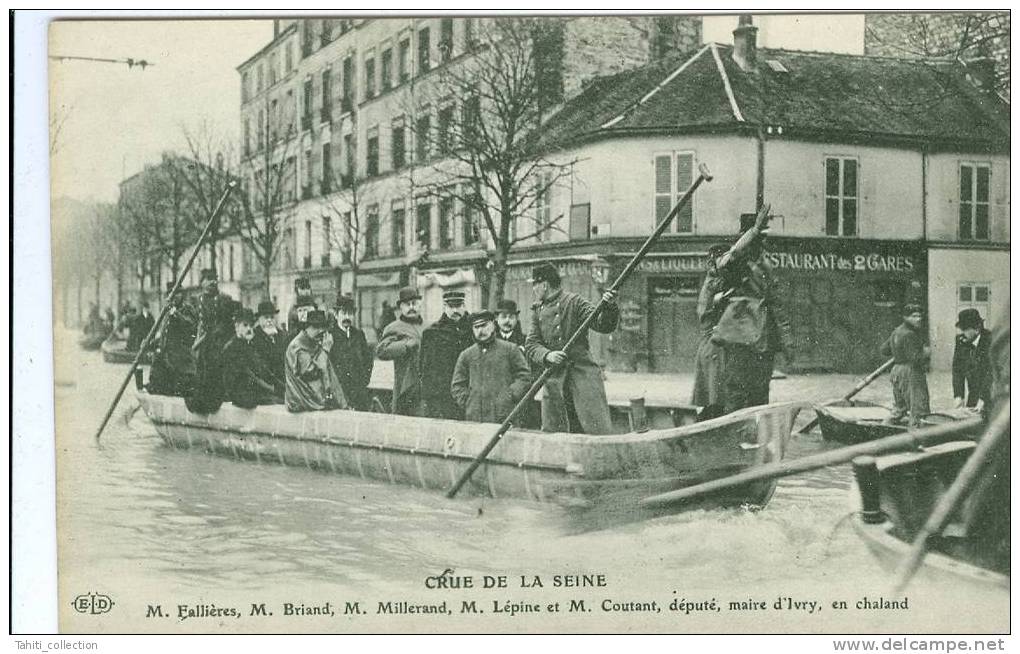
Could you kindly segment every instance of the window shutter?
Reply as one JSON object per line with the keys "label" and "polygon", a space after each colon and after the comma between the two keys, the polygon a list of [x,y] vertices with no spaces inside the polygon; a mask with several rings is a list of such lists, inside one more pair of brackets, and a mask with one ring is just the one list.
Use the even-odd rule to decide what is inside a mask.
{"label": "window shutter", "polygon": [[671,184],[671,155],[661,155],[654,158],[655,179],[654,191],[655,199],[655,210],[654,221],[656,225],[662,220],[669,211],[671,204],[672,191]]}
{"label": "window shutter", "polygon": [[[690,186],[693,182],[694,158],[693,154],[677,154],[677,170],[676,201],[678,201],[682,195]],[[693,228],[693,201],[687,204],[678,214],[676,220],[677,232],[691,232]]]}

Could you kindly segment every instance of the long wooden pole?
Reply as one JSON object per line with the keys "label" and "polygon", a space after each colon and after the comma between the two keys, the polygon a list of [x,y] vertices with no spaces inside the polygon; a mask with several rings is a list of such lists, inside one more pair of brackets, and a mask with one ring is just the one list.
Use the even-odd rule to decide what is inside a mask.
{"label": "long wooden pole", "polygon": [[969,496],[1003,439],[1009,437],[1010,415],[1009,401],[1007,399],[1004,406],[1000,408],[975,448],[948,489],[941,497],[922,528],[915,537],[909,554],[897,569],[897,584],[894,592],[898,593],[904,590],[922,563],[932,538],[940,533],[962,504]]}
{"label": "long wooden pole", "polygon": [[[847,401],[851,399],[894,365],[894,359],[891,358],[858,383],[851,391],[844,395],[841,399]],[[817,416],[798,432],[802,434],[810,432],[819,421]]]}
{"label": "long wooden pole", "polygon": [[214,210],[194,247],[193,251],[178,276],[172,289],[168,295],[160,314],[150,330],[139,346],[139,350],[124,380],[120,386],[95,435],[95,439],[98,441],[133,375],[159,328],[171,305],[171,301],[179,289],[186,275],[190,269],[200,250],[202,245],[219,216],[230,194],[237,185],[237,181],[231,181],[227,185]]}
{"label": "long wooden pole", "polygon": [[761,466],[745,472],[645,498],[639,502],[644,507],[663,506],[748,483],[780,478],[832,465],[845,463],[860,455],[872,455],[913,448],[923,445],[930,445],[959,439],[981,430],[982,420],[978,417],[907,432],[786,462]]}
{"label": "long wooden pole", "polygon": [[[557,368],[548,366],[531,386],[528,391],[499,426],[496,432],[446,495],[447,498],[453,498],[481,464],[511,426],[513,420],[519,413],[533,398]],[[683,207],[688,204],[695,191],[704,181],[711,181],[712,176],[703,163],[699,168],[699,175],[668,214],[663,218],[652,233],[610,287],[608,291],[617,291],[624,281],[632,272]],[[604,298],[600,300],[596,307],[573,333],[561,350],[566,352],[587,331],[591,323],[599,314],[605,304]]]}

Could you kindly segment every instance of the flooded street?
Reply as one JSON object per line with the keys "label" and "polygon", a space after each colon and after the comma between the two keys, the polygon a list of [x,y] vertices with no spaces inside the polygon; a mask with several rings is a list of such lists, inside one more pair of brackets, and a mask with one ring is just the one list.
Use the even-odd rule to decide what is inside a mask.
{"label": "flooded street", "polygon": [[[561,508],[523,501],[470,498],[449,501],[442,494],[302,469],[240,461],[167,448],[140,410],[130,387],[98,445],[92,436],[127,366],[104,364],[98,352],[81,352],[68,336],[57,346],[56,401],[58,431],[58,513],[61,602],[88,591],[113,596],[120,610],[61,626],[69,630],[114,627],[129,619],[132,630],[337,631],[387,630],[592,631],[637,629],[661,631],[903,631],[916,621],[946,631],[975,631],[1008,621],[1008,606],[958,608],[959,598],[919,584],[912,589],[910,611],[768,611],[666,614],[670,599],[734,601],[753,599],[774,603],[780,596],[849,603],[890,592],[891,583],[848,524],[850,466],[840,466],[782,480],[770,505],[762,511],[733,510],[697,511],[600,528],[579,523]],[[546,616],[476,616],[477,626],[449,620],[433,627],[407,616],[374,616],[376,604],[384,599],[428,602],[495,599],[558,598],[563,589],[522,589],[518,577],[605,573],[605,587],[572,591],[597,607],[605,598],[655,599],[663,613]],[[359,599],[372,614],[359,619],[251,622],[249,604],[339,602]],[[423,581],[448,569],[459,576],[508,575],[510,582],[505,590],[432,591]],[[246,619],[219,623],[177,619],[176,606],[193,602],[241,606]],[[826,447],[817,433],[793,438],[789,457],[809,455]],[[143,620],[147,607],[160,603],[173,618]]]}

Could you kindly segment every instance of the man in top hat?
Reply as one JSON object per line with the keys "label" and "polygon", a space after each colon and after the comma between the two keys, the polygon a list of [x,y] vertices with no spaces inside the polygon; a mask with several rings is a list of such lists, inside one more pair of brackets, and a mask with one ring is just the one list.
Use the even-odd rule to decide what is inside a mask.
{"label": "man in top hat", "polygon": [[[590,434],[611,434],[611,423],[601,368],[591,357],[587,333],[583,333],[567,352],[562,348],[585,319],[595,311],[595,305],[576,294],[563,291],[559,274],[554,264],[546,263],[534,268],[531,280],[537,301],[532,307],[532,325],[525,344],[526,354],[534,367],[553,367],[555,372],[549,377],[542,406],[542,430],[549,432],[580,432]],[[612,333],[618,325],[620,315],[614,290],[602,294],[606,304],[588,328],[600,333]]]}
{"label": "man in top hat", "polygon": [[288,313],[288,321],[286,326],[291,338],[293,338],[304,329],[306,317],[308,312],[316,308],[315,300],[312,293],[310,280],[306,277],[300,277],[295,280],[294,286],[296,295],[295,303]]}
{"label": "man in top hat", "polygon": [[399,290],[397,307],[400,316],[384,328],[376,349],[376,355],[381,360],[393,361],[394,373],[392,404],[391,411],[396,414],[407,415],[418,415],[421,401],[421,380],[419,376],[418,359],[423,330],[421,314],[421,297],[415,289],[408,287]]}
{"label": "man in top hat", "polygon": [[296,412],[348,408],[341,382],[327,356],[333,344],[328,328],[326,313],[314,308],[305,315],[305,328],[291,340],[286,353],[286,385],[285,402],[289,411]]}
{"label": "man in top hat", "polygon": [[[151,393],[186,397],[194,388],[196,368],[191,348],[195,339],[198,316],[194,308],[185,301],[184,292],[179,290],[169,300],[170,304],[157,341],[157,347],[153,360],[148,388]],[[173,290],[174,282],[167,282],[167,294]]]}
{"label": "man in top hat", "polygon": [[473,343],[472,332],[465,305],[465,291],[458,289],[451,289],[443,292],[443,316],[423,331],[420,352],[419,373],[422,377],[422,415],[426,417],[459,420],[463,418],[463,410],[454,399],[450,391],[450,384],[458,356]]}
{"label": "man in top hat", "polygon": [[221,359],[224,400],[242,408],[253,408],[258,405],[281,403],[282,399],[262,363],[253,344],[255,315],[250,310],[238,307],[233,318],[234,328],[234,336],[224,346]]}
{"label": "man in top hat", "polygon": [[710,264],[721,279],[719,290],[713,294],[711,311],[718,311],[718,320],[712,330],[711,341],[723,348],[722,384],[724,412],[729,413],[744,408],[769,403],[770,382],[776,353],[783,352],[788,363],[793,359],[792,329],[775,280],[764,256],[764,240],[767,234],[770,206],[764,205],[756,216],[741,216],[741,235],[735,244]]}
{"label": "man in top hat", "polygon": [[509,341],[496,337],[497,326],[494,314],[489,311],[481,311],[474,314],[468,319],[472,327],[474,343],[460,354],[456,362],[450,386],[451,395],[463,411],[466,420],[478,422],[502,422],[510,413],[518,401],[524,396],[531,384],[531,372],[521,348]]}
{"label": "man in top hat", "polygon": [[959,332],[956,338],[952,367],[953,392],[956,407],[978,408],[990,405],[991,395],[991,365],[990,354],[991,334],[984,326],[983,318],[976,309],[968,308],[959,312],[956,326]]}
{"label": "man in top hat", "polygon": [[337,299],[335,311],[335,321],[330,327],[333,344],[329,352],[329,357],[344,389],[344,393],[351,408],[360,411],[368,411],[372,407],[368,389],[374,364],[374,353],[367,343],[366,336],[362,330],[354,326],[356,310],[354,299],[349,296],[342,296]]}
{"label": "man in top hat", "polygon": [[895,359],[891,374],[893,390],[894,407],[889,422],[893,424],[901,424],[905,416],[909,415],[909,426],[914,427],[919,425],[923,417],[930,413],[929,398],[926,376],[926,369],[930,355],[930,350],[924,343],[922,328],[923,318],[921,305],[909,303],[904,306],[903,321],[892,333],[880,349],[881,355]]}
{"label": "man in top hat", "polygon": [[205,414],[215,411],[222,401],[222,371],[220,360],[223,348],[234,333],[233,319],[236,303],[228,296],[219,292],[217,275],[214,269],[209,268],[201,270],[200,279],[202,291],[199,300],[199,320],[194,343],[192,347],[196,362],[196,381],[194,394],[187,400],[188,409],[196,413]]}
{"label": "man in top hat", "polygon": [[257,310],[257,324],[254,328],[252,343],[264,369],[277,390],[278,394],[283,395],[286,386],[285,365],[285,355],[287,346],[290,341],[287,331],[278,326],[276,320],[278,310],[271,300],[264,300],[259,303]]}

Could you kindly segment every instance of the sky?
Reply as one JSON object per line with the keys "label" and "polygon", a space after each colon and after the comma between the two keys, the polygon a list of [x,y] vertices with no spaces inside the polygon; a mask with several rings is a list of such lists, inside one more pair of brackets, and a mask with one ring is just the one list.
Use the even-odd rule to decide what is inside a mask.
{"label": "sky", "polygon": [[120,59],[143,59],[156,65],[143,70],[118,64],[83,61],[50,61],[51,114],[67,115],[52,162],[54,194],[85,200],[116,201],[120,180],[159,160],[163,150],[186,151],[182,128],[196,128],[206,120],[212,129],[237,143],[239,130],[240,82],[235,68],[272,39],[272,20],[194,20],[186,21],[63,21],[50,24],[50,55],[68,55]]}
{"label": "sky", "polygon": [[[235,68],[269,42],[272,36],[272,20],[208,20],[56,21],[50,26],[50,54],[122,59],[144,59],[156,65],[143,70],[116,64],[81,61],[50,61],[51,114],[66,116],[52,163],[54,197],[64,195],[81,200],[116,201],[119,181],[141,170],[146,163],[157,163],[163,150],[187,151],[182,131],[207,121],[213,131],[237,144],[239,131],[239,78]],[[863,17],[837,15],[755,16],[761,46],[860,53],[863,41]],[[706,41],[731,42],[737,16],[707,16],[702,33]]]}

